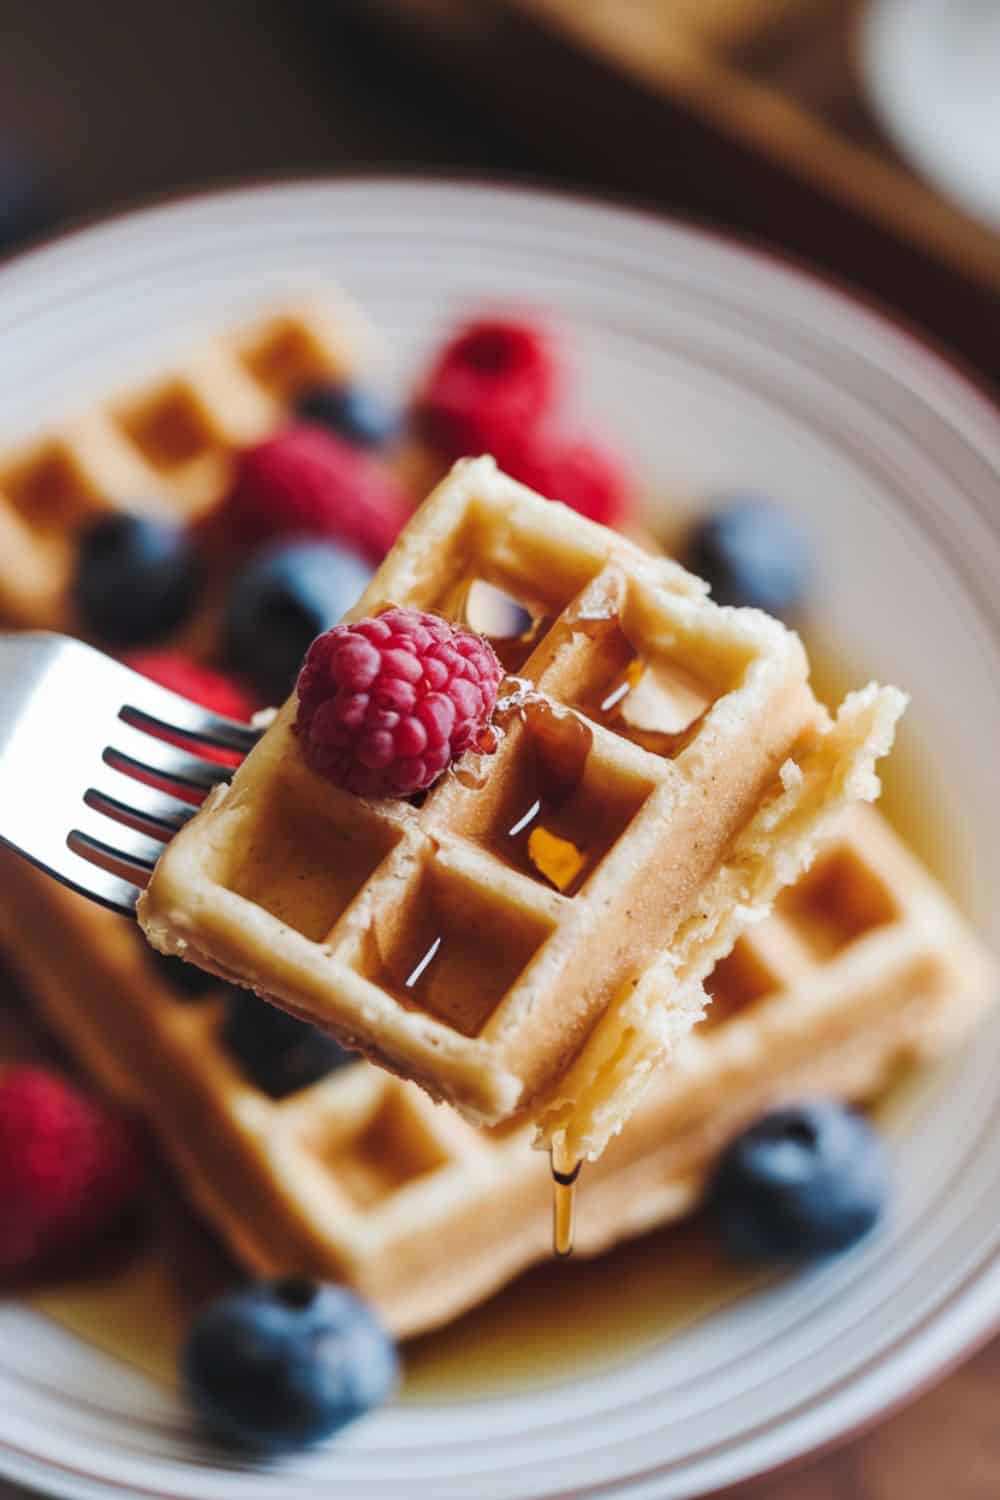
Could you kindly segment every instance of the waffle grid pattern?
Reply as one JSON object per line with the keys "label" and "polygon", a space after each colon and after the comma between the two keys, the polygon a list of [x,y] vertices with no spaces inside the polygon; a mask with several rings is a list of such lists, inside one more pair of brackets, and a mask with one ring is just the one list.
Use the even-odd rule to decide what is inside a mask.
{"label": "waffle grid pattern", "polygon": [[[495,756],[466,756],[420,806],[366,802],[335,790],[305,768],[294,737],[292,700],[232,783],[172,842],[140,903],[140,918],[152,940],[258,989],[453,1103],[476,1123],[497,1123],[535,1099],[560,1074],[615,995],[661,952],[788,756],[821,722],[798,638],[757,612],[724,610],[706,600],[683,571],[531,493],[482,459],[458,465],[414,518],[353,613],[357,617],[393,604],[450,612],[480,580],[505,591],[534,619],[499,715],[505,735]],[[617,699],[634,663],[650,676],[675,732],[656,732],[623,718]],[[564,891],[544,876],[529,849],[537,830],[570,846],[581,866]],[[498,643],[509,661],[518,640]]]}
{"label": "waffle grid pattern", "polygon": [[0,625],[69,630],[74,624],[67,594],[76,529],[97,515],[126,509],[190,522],[209,511],[225,493],[232,450],[261,439],[278,425],[297,390],[310,382],[354,376],[364,364],[366,338],[360,318],[346,303],[333,302],[280,312],[207,343],[155,380],[66,419],[57,430],[0,454]]}

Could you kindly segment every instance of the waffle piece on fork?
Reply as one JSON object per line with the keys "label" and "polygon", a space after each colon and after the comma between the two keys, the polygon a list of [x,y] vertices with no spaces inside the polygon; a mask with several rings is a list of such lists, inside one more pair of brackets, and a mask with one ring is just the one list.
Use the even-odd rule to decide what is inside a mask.
{"label": "waffle piece on fork", "polygon": [[[733,943],[739,916],[754,920],[811,859],[828,813],[841,802],[876,795],[872,761],[889,748],[903,696],[870,688],[837,732],[808,685],[808,664],[798,637],[758,611],[719,608],[686,571],[518,485],[482,459],[459,463],[417,512],[349,618],[361,619],[394,604],[467,619],[472,589],[482,583],[514,598],[533,621],[517,638],[496,642],[512,679],[500,723],[506,733],[495,757],[466,754],[421,803],[354,798],[307,769],[294,734],[295,695],[233,779],[168,846],[139,905],[140,921],[153,944],[267,996],[458,1108],[473,1124],[496,1124],[549,1098],[602,1021],[651,975],[672,1036],[701,1013],[697,987],[675,985],[667,957],[674,937],[696,913]],[[740,835],[749,838],[727,883],[714,878]],[[783,809],[772,837],[772,803]],[[572,868],[551,859],[568,849]],[[588,1134],[589,1155],[604,1145]]]}

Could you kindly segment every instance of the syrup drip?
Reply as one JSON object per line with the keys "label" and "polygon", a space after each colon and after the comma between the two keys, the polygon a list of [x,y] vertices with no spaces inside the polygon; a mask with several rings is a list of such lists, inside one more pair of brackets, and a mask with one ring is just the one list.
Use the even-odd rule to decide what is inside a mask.
{"label": "syrup drip", "polygon": [[556,1257],[566,1259],[572,1254],[574,1239],[576,1192],[576,1185],[583,1162],[570,1163],[558,1146],[553,1146],[550,1157],[553,1185],[553,1249]]}

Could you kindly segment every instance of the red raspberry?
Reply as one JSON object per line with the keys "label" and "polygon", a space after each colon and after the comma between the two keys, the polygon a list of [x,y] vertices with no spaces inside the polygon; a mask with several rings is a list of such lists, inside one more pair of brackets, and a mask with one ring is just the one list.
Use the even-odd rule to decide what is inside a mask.
{"label": "red raspberry", "polygon": [[306,761],[314,771],[359,796],[404,797],[430,786],[456,757],[472,746],[489,752],[494,748],[484,735],[495,705],[502,669],[488,641],[435,615],[395,607],[377,617],[335,627],[313,641],[298,680],[299,705],[296,726]]}
{"label": "red raspberry", "polygon": [[126,665],[164,687],[225,717],[248,722],[255,711],[253,701],[232,679],[220,672],[198,662],[180,651],[157,650],[132,653],[124,658]]}
{"label": "red raspberry", "polygon": [[224,539],[254,545],[271,539],[298,536],[335,538],[377,563],[385,555],[405,522],[409,508],[405,492],[391,471],[375,457],[320,426],[298,423],[243,451],[238,456],[233,486],[215,522]]}
{"label": "red raspberry", "polygon": [[35,1065],[15,1065],[0,1074],[0,1200],[4,1205],[0,1223],[0,1273],[8,1275],[48,1264],[86,1245],[103,1230],[111,1228],[134,1199],[143,1178],[143,1162],[138,1140],[130,1124],[95,1098],[82,1093],[57,1074]]}
{"label": "red raspberry", "polygon": [[535,425],[552,410],[560,382],[556,361],[549,337],[529,323],[499,319],[475,322],[460,330],[438,355],[417,402],[417,416],[426,438],[449,458],[498,452],[527,427]]}
{"label": "red raspberry", "polygon": [[620,461],[606,449],[590,441],[566,436],[545,429],[524,432],[495,454],[498,464],[508,474],[548,498],[560,501],[590,519],[608,526],[620,526],[630,518],[635,505],[631,483]]}

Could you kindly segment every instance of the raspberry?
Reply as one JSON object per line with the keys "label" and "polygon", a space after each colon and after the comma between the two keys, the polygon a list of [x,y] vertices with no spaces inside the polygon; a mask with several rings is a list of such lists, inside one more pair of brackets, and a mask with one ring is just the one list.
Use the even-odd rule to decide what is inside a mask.
{"label": "raspberry", "polygon": [[548,337],[529,323],[500,319],[475,322],[460,330],[444,348],[433,365],[417,403],[416,414],[425,437],[448,458],[493,453],[513,442],[524,429],[536,425],[553,408],[560,382],[555,356]]}
{"label": "raspberry", "polygon": [[455,758],[471,747],[492,752],[485,732],[493,711],[502,674],[501,666],[487,641],[436,616],[394,607],[377,617],[335,627],[313,641],[298,681],[299,705],[296,726],[307,765],[338,786],[364,797],[403,797],[430,787]]}
{"label": "raspberry", "polygon": [[608,526],[620,526],[630,518],[634,504],[630,481],[618,459],[606,449],[592,442],[540,428],[523,432],[494,454],[498,463],[506,473],[548,498],[560,501],[590,519]]}
{"label": "raspberry", "polygon": [[382,560],[408,516],[406,493],[388,468],[375,457],[320,426],[298,423],[245,450],[238,456],[233,487],[215,521],[226,541],[256,545],[269,539],[299,536],[336,538],[374,562]]}
{"label": "raspberry", "polygon": [[138,1141],[129,1123],[95,1098],[85,1095],[57,1074],[38,1066],[23,1064],[10,1067],[0,1075],[0,1227],[0,1273],[10,1275],[48,1264],[81,1247],[119,1220],[138,1192],[144,1170]]}
{"label": "raspberry", "polygon": [[126,665],[164,687],[192,701],[225,717],[248,722],[255,711],[253,703],[244,691],[226,675],[178,651],[163,650],[132,653],[124,658]]}

